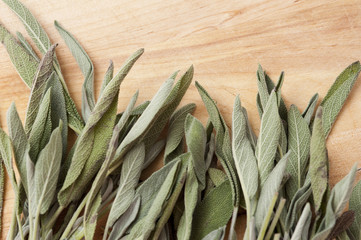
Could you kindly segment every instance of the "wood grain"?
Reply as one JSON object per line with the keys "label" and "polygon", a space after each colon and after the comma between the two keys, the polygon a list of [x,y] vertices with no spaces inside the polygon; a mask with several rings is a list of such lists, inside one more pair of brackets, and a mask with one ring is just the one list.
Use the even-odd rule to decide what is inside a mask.
{"label": "wood grain", "polygon": [[[220,0],[216,1],[194,0],[146,0],[94,1],[85,0],[71,1],[39,0],[35,1],[23,0],[25,4],[37,18],[49,34],[52,41],[60,43],[57,52],[71,95],[80,107],[82,75],[70,53],[53,26],[53,21],[57,20],[80,41],[94,62],[97,94],[110,58],[114,61],[115,67],[119,68],[128,55],[140,47],[144,47],[146,52],[133,69],[122,86],[120,92],[120,109],[124,108],[133,93],[140,88],[140,102],[151,98],[163,81],[175,70],[180,69],[184,71],[192,63],[195,68],[195,80],[200,82],[216,100],[227,122],[230,123],[234,97],[239,94],[244,105],[248,110],[253,127],[258,133],[259,119],[255,102],[257,89],[255,73],[259,62],[275,80],[283,69],[286,74],[283,93],[287,105],[294,103],[302,110],[306,107],[308,100],[316,91],[323,97],[339,73],[352,62],[361,58],[361,2],[354,0],[322,1],[256,0]],[[347,173],[355,161],[360,163],[361,149],[361,80],[356,84],[335,125],[328,140],[331,184],[335,183]],[[29,90],[17,75],[4,48],[0,46],[0,118],[2,127],[6,128],[6,110],[14,100],[23,120],[29,94]],[[0,22],[13,31],[25,32],[24,28],[14,14],[1,1],[0,6]],[[205,123],[207,118],[207,114],[193,83],[184,99],[183,103],[195,102],[198,106],[195,115]],[[13,196],[8,180],[6,186],[3,229],[2,235],[4,240],[9,225],[13,202]]]}

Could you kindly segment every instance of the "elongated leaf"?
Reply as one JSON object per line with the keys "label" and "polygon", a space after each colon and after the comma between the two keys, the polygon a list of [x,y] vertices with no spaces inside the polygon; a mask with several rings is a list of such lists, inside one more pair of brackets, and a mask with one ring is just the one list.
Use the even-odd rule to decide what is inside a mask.
{"label": "elongated leaf", "polygon": [[221,184],[225,181],[227,180],[227,176],[222,170],[215,168],[210,168],[208,171],[209,176],[211,180],[215,186],[219,186]]}
{"label": "elongated leaf", "polygon": [[310,100],[308,105],[302,114],[303,117],[308,124],[310,124],[318,101],[319,95],[316,93]]}
{"label": "elongated leaf", "polygon": [[328,180],[327,157],[325,138],[325,135],[322,122],[322,106],[317,111],[313,125],[313,129],[310,146],[310,164],[309,168],[311,180],[311,184],[315,206],[316,212],[319,210],[321,205],[324,194],[327,188]]}
{"label": "elongated leaf", "polygon": [[12,103],[7,113],[7,124],[8,128],[9,136],[13,145],[13,147],[15,162],[21,178],[21,180],[24,184],[25,188],[27,186],[26,181],[27,183],[26,174],[26,163],[24,160],[24,156],[28,142],[27,139],[23,126],[17,111],[16,108],[15,103]]}
{"label": "elongated leaf", "polygon": [[67,148],[68,127],[68,122],[65,102],[63,89],[60,81],[57,75],[53,72],[49,78],[48,81],[46,89],[52,88],[51,95],[51,100],[50,98],[51,108],[51,117],[52,129],[55,129],[59,124],[60,120],[62,121],[64,126],[62,129],[62,140],[63,152],[63,156],[65,156]]}
{"label": "elongated leaf", "polygon": [[[11,182],[12,186],[14,190],[17,189],[17,182],[15,176],[14,170],[12,162],[12,147],[10,139],[6,133],[0,128],[0,154],[2,161],[4,164]],[[15,194],[17,194],[16,191]]]}
{"label": "elongated leaf", "polygon": [[311,136],[307,121],[303,118],[301,114],[295,105],[291,105],[290,109],[288,113],[288,133],[289,149],[291,150],[287,167],[287,172],[291,175],[286,184],[286,189],[289,200],[290,198],[291,200],[299,188],[303,185],[308,163],[309,154],[310,150],[310,140]]}
{"label": "elongated leaf", "polygon": [[94,69],[93,64],[89,57],[79,42],[75,39],[73,35],[66,30],[55,20],[54,24],[56,28],[68,47],[78,64],[84,77],[84,81],[82,89],[82,112],[83,118],[86,123],[88,119],[95,106],[94,87]]}
{"label": "elongated leaf", "polygon": [[[335,225],[332,230],[327,240],[331,240],[336,238],[339,239],[351,225],[354,221],[355,215],[353,211],[346,211],[337,219]],[[347,236],[346,234],[346,238],[347,240]]]}
{"label": "elongated leaf", "polygon": [[192,115],[188,114],[185,121],[185,133],[187,146],[188,150],[191,154],[191,158],[193,163],[192,165],[194,168],[194,173],[196,174],[199,184],[200,190],[204,190],[206,183],[206,168],[205,163],[206,137],[206,133],[204,128],[201,122],[194,117]]}
{"label": "elongated leaf", "polygon": [[151,233],[155,226],[156,221],[158,218],[162,210],[167,197],[170,192],[177,174],[178,166],[179,168],[179,163],[174,165],[168,174],[164,182],[160,188],[146,216],[139,221],[132,229],[127,239],[148,239]]}
{"label": "elongated leaf", "polygon": [[251,200],[256,195],[258,188],[258,174],[257,161],[253,150],[250,142],[247,135],[248,128],[247,123],[246,117],[243,112],[239,96],[237,96],[235,102],[233,110],[232,119],[232,146],[233,156],[235,160],[237,172],[238,174],[246,203],[247,210],[251,213],[253,208],[249,205]]}
{"label": "elongated leaf", "polygon": [[323,108],[322,123],[325,135],[327,137],[329,133],[334,122],[350,92],[361,70],[360,62],[357,61],[346,68],[336,79],[334,83],[329,90],[327,94],[324,98],[321,104]]}
{"label": "elongated leaf", "polygon": [[84,226],[84,235],[86,240],[90,240],[94,239],[94,236],[96,228],[98,217],[98,213],[100,209],[101,204],[102,200],[100,192],[95,198],[89,212],[89,218],[85,221]]}
{"label": "elongated leaf", "polygon": [[270,204],[274,196],[279,190],[284,176],[288,158],[290,153],[289,151],[278,163],[269,175],[262,188],[261,189],[260,196],[258,202],[257,208],[255,214],[255,223],[258,230],[260,230],[261,226],[266,215]]}
{"label": "elongated leaf", "polygon": [[37,117],[41,100],[46,88],[47,82],[53,70],[53,59],[55,51],[56,44],[54,44],[44,56],[41,61],[37,70],[31,90],[31,94],[27,108],[25,126],[25,131],[28,136],[33,126],[36,117]]}
{"label": "elongated leaf", "polygon": [[137,216],[140,206],[140,202],[141,200],[139,195],[137,195],[133,200],[132,204],[129,207],[126,211],[115,223],[109,236],[108,240],[117,240],[121,238],[125,233],[127,229],[135,219]]}
{"label": "elongated leaf", "polygon": [[10,59],[19,75],[24,82],[27,86],[31,87],[38,68],[38,62],[29,54],[27,50],[23,48],[9,32],[0,24],[0,42],[3,43],[9,55]]}
{"label": "elongated leaf", "polygon": [[36,164],[38,154],[42,148],[47,144],[52,132],[51,111],[51,89],[49,89],[44,96],[40,104],[38,113],[35,119],[29,135],[30,153],[29,151],[30,157]]}
{"label": "elongated leaf", "polygon": [[48,210],[50,206],[53,201],[56,191],[56,187],[59,174],[60,170],[60,166],[62,157],[62,140],[61,134],[62,122],[59,127],[55,129],[51,135],[50,139],[48,143],[40,153],[37,162],[35,166],[35,172],[34,179],[36,190],[36,203],[38,204],[38,208],[40,208],[40,213],[43,214]]}
{"label": "elongated leaf", "polygon": [[353,223],[348,231],[348,234],[351,240],[361,239],[361,181],[359,181],[353,189],[349,204],[349,210],[354,211],[355,215],[355,219]]}
{"label": "elongated leaf", "polygon": [[273,90],[272,92],[263,113],[261,123],[260,134],[257,142],[256,151],[256,157],[258,162],[258,166],[260,179],[260,185],[263,186],[265,182],[273,168],[274,160],[277,149],[281,131],[281,124],[277,104],[277,98],[276,94]]}
{"label": "elongated leaf", "polygon": [[114,201],[108,217],[107,225],[112,226],[117,219],[126,211],[132,202],[134,198],[135,192],[135,187],[137,186],[144,161],[145,155],[145,147],[143,143],[139,143],[141,144],[136,145],[133,149],[126,154],[124,162],[122,168],[118,190]]}
{"label": "elongated leaf", "polygon": [[355,179],[355,175],[357,170],[356,164],[355,164],[348,175],[345,176],[341,181],[336,184],[332,190],[327,204],[326,213],[317,231],[317,233],[313,239],[318,240],[324,239],[329,236],[336,223],[336,221],[342,214],[351,196],[352,192],[353,184]]}
{"label": "elongated leaf", "polygon": [[258,82],[257,80],[258,89],[258,93],[257,97],[259,100],[260,105],[258,106],[261,111],[260,116],[261,117],[262,117],[264,110],[266,107],[269,97],[269,93],[265,75],[264,71],[261,65],[258,65],[257,76]]}
{"label": "elongated leaf", "polygon": [[312,214],[309,202],[304,209],[298,221],[297,225],[293,234],[291,240],[307,240],[308,238],[308,234],[309,226],[311,222]]}
{"label": "elongated leaf", "polygon": [[180,220],[177,231],[177,239],[180,240],[186,240],[190,239],[191,235],[192,226],[193,220],[193,214],[197,204],[198,200],[198,182],[194,167],[193,166],[193,162],[190,162],[188,166],[187,176],[185,188],[184,193],[184,201],[185,207],[184,212]]}
{"label": "elongated leaf", "polygon": [[102,94],[105,88],[111,80],[113,78],[114,66],[113,61],[110,60],[109,66],[106,72],[101,86],[100,95]]}
{"label": "elongated leaf", "polygon": [[70,167],[64,183],[59,193],[58,197],[60,204],[65,205],[75,198],[79,197],[84,189],[84,186],[88,184],[90,180],[99,169],[102,161],[105,156],[107,146],[110,140],[115,122],[117,103],[117,98],[119,90],[119,86],[136,61],[141,55],[144,49],[140,49],[131,56],[126,62],[121,69],[106,87],[103,94],[97,103],[78,141]]}
{"label": "elongated leaf", "polygon": [[155,123],[154,121],[156,117],[159,113],[161,107],[169,94],[173,84],[174,80],[169,78],[161,87],[153,98],[151,102],[129,132],[121,143],[117,150],[112,164],[110,168],[115,169],[119,164],[119,159],[141,138],[145,135],[151,125]]}
{"label": "elongated leaf", "polygon": [[[184,136],[184,124],[187,114],[193,112],[196,106],[195,104],[188,104],[178,110],[171,116],[170,120],[168,133],[166,146],[164,156],[164,163],[166,164],[177,156],[180,155],[179,153],[183,152],[183,144],[182,140]],[[176,151],[179,149],[180,147],[180,151]]]}
{"label": "elongated leaf", "polygon": [[233,205],[238,207],[240,200],[240,185],[237,178],[236,170],[234,160],[232,154],[232,149],[230,137],[227,126],[216,105],[214,101],[200,84],[196,81],[196,86],[201,97],[205,105],[210,118],[210,120],[216,131],[216,148],[215,152],[222,165],[226,172],[231,185],[233,200]]}
{"label": "elongated leaf", "polygon": [[211,232],[221,227],[225,226],[231,217],[233,210],[231,190],[231,186],[229,181],[227,180],[217,187],[210,192],[196,208],[194,213],[192,230],[191,239],[201,239],[206,236]]}
{"label": "elongated leaf", "polygon": [[157,158],[164,148],[166,144],[166,140],[164,139],[162,139],[158,141],[153,145],[153,148],[148,151],[145,157],[145,160],[142,168],[145,169]]}
{"label": "elongated leaf", "polygon": [[38,62],[40,62],[40,60],[36,53],[34,51],[32,47],[20,32],[16,32],[16,35],[18,40],[23,47],[25,49],[26,49],[29,54]]}
{"label": "elongated leaf", "polygon": [[202,239],[203,240],[223,240],[225,236],[225,234],[226,226],[222,226],[224,227],[221,227],[211,232]]}

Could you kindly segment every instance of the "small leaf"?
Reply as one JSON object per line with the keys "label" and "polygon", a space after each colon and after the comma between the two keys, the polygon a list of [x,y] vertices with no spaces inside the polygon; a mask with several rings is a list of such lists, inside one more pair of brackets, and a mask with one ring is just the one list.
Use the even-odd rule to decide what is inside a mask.
{"label": "small leaf", "polygon": [[339,113],[353,86],[361,70],[360,62],[357,61],[349,66],[338,76],[321,103],[322,108],[323,106],[322,124],[324,131],[325,136],[327,137],[336,118]]}
{"label": "small leaf", "polygon": [[263,186],[265,182],[273,168],[274,164],[274,160],[277,149],[281,131],[281,124],[277,104],[277,97],[275,92],[273,91],[270,96],[262,116],[260,132],[256,148],[256,157],[258,162],[258,166],[260,179],[260,185]]}
{"label": "small leaf", "polygon": [[323,198],[324,194],[326,191],[328,183],[327,154],[326,149],[325,136],[324,131],[322,125],[322,106],[317,111],[315,119],[313,125],[313,130],[311,138],[310,147],[310,164],[309,168],[311,180],[311,184],[315,206],[316,213],[320,208]]}
{"label": "small leaf", "polygon": [[217,187],[215,188],[204,198],[202,202],[198,204],[195,210],[193,217],[193,223],[192,230],[191,239],[201,239],[208,235],[209,233],[226,225],[231,217],[233,210],[233,208],[230,182],[227,180]]}
{"label": "small leaf", "polygon": [[86,240],[90,240],[94,239],[94,236],[96,228],[98,217],[99,212],[102,200],[100,192],[95,198],[89,212],[89,217],[84,223],[84,235]]}
{"label": "small leaf", "polygon": [[292,236],[291,240],[307,240],[308,238],[308,232],[311,221],[312,215],[312,213],[309,202],[304,209],[299,219],[294,232],[292,235]]}
{"label": "small leaf", "polygon": [[114,66],[113,61],[110,60],[109,66],[104,76],[104,78],[101,86],[100,95],[102,94],[105,88],[111,80],[113,78]]}
{"label": "small leaf", "polygon": [[[14,190],[17,189],[17,182],[15,176],[12,159],[12,146],[11,141],[7,134],[0,128],[0,156],[4,164],[11,182],[12,186]],[[17,194],[16,191],[15,194]]]}
{"label": "small leaf", "polygon": [[290,198],[291,200],[299,188],[303,185],[308,163],[309,154],[310,150],[310,140],[311,136],[308,124],[304,118],[302,118],[301,114],[295,105],[291,105],[290,109],[288,113],[288,138],[289,144],[288,148],[291,150],[287,167],[287,172],[291,175],[286,184],[286,189],[289,200]]}
{"label": "small leaf", "polygon": [[308,124],[310,124],[316,107],[318,101],[319,95],[316,93],[310,100],[308,105],[304,111],[303,110],[302,116]]}
{"label": "small leaf", "polygon": [[40,62],[40,60],[37,55],[34,51],[32,47],[20,32],[16,32],[16,35],[18,40],[23,47],[23,48],[27,50],[28,53],[38,62]]}
{"label": "small leaf", "polygon": [[90,115],[93,110],[95,105],[94,88],[94,69],[93,64],[89,57],[79,42],[75,39],[73,35],[66,30],[55,20],[54,24],[59,33],[67,45],[72,54],[76,60],[78,64],[85,79],[83,84],[82,91],[82,114],[86,123]]}
{"label": "small leaf", "polygon": [[349,210],[354,211],[355,217],[355,219],[348,231],[348,234],[351,240],[354,240],[361,239],[361,181],[359,181],[353,189],[349,204]]}
{"label": "small leaf", "polygon": [[290,152],[288,152],[278,163],[269,175],[264,184],[261,190],[256,211],[255,214],[255,223],[258,230],[260,230],[264,219],[267,213],[267,211],[272,200],[275,195],[280,189],[282,181],[284,177],[286,167],[288,158],[290,154]]}

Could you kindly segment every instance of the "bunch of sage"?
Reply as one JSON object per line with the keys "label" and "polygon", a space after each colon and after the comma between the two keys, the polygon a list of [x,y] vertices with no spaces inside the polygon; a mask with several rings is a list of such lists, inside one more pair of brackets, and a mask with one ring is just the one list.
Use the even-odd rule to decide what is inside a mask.
{"label": "bunch of sage", "polygon": [[[246,230],[243,238],[248,240],[277,239],[349,239],[354,240],[361,239],[361,181],[353,188],[357,169],[355,165],[347,176],[331,189],[328,182],[328,159],[325,141],[361,69],[360,62],[353,63],[340,74],[319,106],[317,93],[302,114],[294,104],[288,110],[280,93],[284,78],[283,72],[276,85],[260,66],[257,72],[258,86],[257,105],[261,121],[259,137],[255,135],[239,96],[235,100],[230,131],[216,103],[198,82],[196,86],[209,114],[209,120],[206,126],[193,116],[196,105],[192,103],[177,109],[193,78],[192,66],[177,80],[178,71],[169,76],[152,99],[136,106],[138,91],[134,94],[125,110],[117,114],[119,86],[143,52],[142,48],[128,58],[115,75],[112,61],[104,77],[99,98],[94,97],[94,67],[91,60],[77,40],[56,21],[55,26],[77,62],[84,77],[81,114],[77,110],[67,88],[55,51],[57,44],[52,44],[42,27],[26,7],[17,0],[3,0],[21,20],[38,51],[34,51],[30,43],[18,32],[16,38],[0,24],[0,38],[21,78],[31,90],[24,125],[19,117],[15,104],[10,105],[7,115],[8,134],[0,128],[0,155],[15,193],[15,201],[8,239],[92,239],[102,234],[102,239],[205,239],[236,239],[237,216],[246,210]],[[141,174],[156,158],[162,158],[165,165],[144,181],[139,180]],[[70,127],[78,136],[68,152],[68,133]],[[0,205],[2,206],[4,173],[0,165]],[[100,230],[99,221],[105,222],[104,232]],[[218,160],[224,170],[218,168]],[[349,211],[344,210],[349,202]],[[226,231],[227,223],[231,227]]]}

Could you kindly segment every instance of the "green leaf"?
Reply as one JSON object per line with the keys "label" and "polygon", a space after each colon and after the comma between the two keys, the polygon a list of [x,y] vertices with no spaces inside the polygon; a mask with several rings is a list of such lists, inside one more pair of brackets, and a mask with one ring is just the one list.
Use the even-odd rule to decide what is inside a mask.
{"label": "green leaf", "polygon": [[234,158],[238,175],[241,185],[246,204],[247,210],[251,214],[252,210],[251,201],[255,196],[257,192],[258,188],[258,174],[257,161],[253,150],[247,134],[248,129],[246,117],[243,112],[239,96],[237,96],[234,105],[232,117],[232,135],[233,137],[232,142],[233,158]]}
{"label": "green leaf", "polygon": [[106,152],[113,130],[116,115],[119,86],[135,62],[141,55],[144,49],[140,49],[131,56],[126,62],[121,69],[106,87],[103,94],[97,103],[80,136],[77,143],[73,158],[64,183],[59,193],[58,198],[61,205],[66,205],[71,201],[79,197],[84,190],[84,188],[94,176],[99,169]]}
{"label": "green leaf", "polygon": [[349,210],[350,210],[354,211],[355,215],[355,219],[348,232],[348,234],[351,240],[356,240],[361,238],[361,181],[359,181],[353,189],[349,204]]}
{"label": "green leaf", "polygon": [[227,180],[227,176],[222,170],[215,168],[209,168],[208,173],[211,180],[215,186],[219,186],[221,184],[225,181]]}
{"label": "green leaf", "polygon": [[302,115],[305,120],[308,124],[310,124],[318,101],[319,95],[316,93],[317,94],[313,95],[309,102],[308,106],[306,108],[303,112]]}
{"label": "green leaf", "polygon": [[139,195],[137,195],[133,200],[132,204],[129,207],[124,213],[115,223],[109,236],[108,240],[116,240],[121,239],[121,238],[125,233],[128,228],[135,219],[137,216],[140,206],[140,204],[141,200]]}
{"label": "green leaf", "polygon": [[87,54],[79,42],[75,39],[73,35],[66,30],[55,20],[54,24],[56,28],[68,47],[78,64],[84,77],[84,81],[82,89],[82,112],[83,118],[86,123],[88,119],[95,106],[94,87],[94,67],[92,62]]}
{"label": "green leaf", "polygon": [[166,200],[174,184],[179,166],[179,162],[174,165],[168,174],[160,188],[146,216],[139,221],[132,229],[127,239],[144,239],[144,240],[149,238],[151,233],[155,226],[156,221],[161,213]]}
{"label": "green leaf", "polygon": [[108,218],[107,222],[107,226],[112,226],[115,222],[128,208],[134,199],[135,193],[135,187],[137,186],[142,169],[142,166],[144,162],[145,154],[145,147],[143,143],[139,143],[130,151],[125,155],[125,159],[122,168],[121,172],[119,185],[116,196],[113,202]]}
{"label": "green leaf", "polygon": [[12,103],[7,113],[7,124],[8,128],[9,136],[13,145],[14,156],[16,165],[20,175],[21,180],[24,184],[25,190],[27,190],[27,186],[26,181],[27,183],[26,172],[26,163],[24,160],[24,156],[26,149],[26,147],[28,144],[27,138],[20,118],[16,109],[15,103]]}
{"label": "green leaf", "polygon": [[31,94],[29,100],[26,113],[25,130],[26,134],[29,135],[34,123],[36,117],[37,117],[41,100],[43,96],[46,89],[47,81],[52,73],[53,71],[53,59],[55,51],[55,47],[58,45],[53,45],[46,54],[45,54],[40,63],[36,74],[34,80],[31,90]]}
{"label": "green leaf", "polygon": [[63,88],[59,79],[57,75],[53,72],[49,78],[48,80],[46,89],[52,89],[51,94],[50,105],[51,103],[51,117],[52,129],[55,129],[59,124],[60,120],[62,121],[64,126],[62,129],[62,140],[63,152],[63,156],[64,158],[67,150],[68,127],[68,122],[65,102]]}
{"label": "green leaf", "polygon": [[98,193],[93,202],[89,212],[89,218],[87,218],[84,222],[84,235],[86,240],[90,240],[94,239],[94,236],[96,228],[99,212],[102,200],[101,195],[102,194]]}
{"label": "green leaf", "polygon": [[306,120],[302,116],[295,105],[291,105],[290,109],[288,113],[288,141],[289,143],[288,148],[291,150],[287,167],[287,172],[291,175],[286,184],[286,189],[289,200],[290,198],[291,200],[299,188],[300,189],[304,182],[307,169],[309,155],[310,149],[310,142],[311,134]]}
{"label": "green leaf", "polygon": [[328,182],[328,176],[327,157],[325,133],[323,128],[322,119],[322,107],[319,107],[316,113],[315,119],[313,124],[313,128],[310,145],[310,164],[309,169],[314,202],[316,212],[318,212],[321,206],[322,200],[327,188]]}
{"label": "green leaf", "polygon": [[306,240],[308,239],[308,235],[309,227],[311,223],[312,216],[312,212],[310,206],[310,204],[308,203],[305,208],[304,208],[296,226],[295,231],[293,232],[291,240]]}
{"label": "green leaf", "polygon": [[184,136],[184,125],[186,117],[188,113],[193,113],[195,109],[196,105],[192,103],[184,106],[178,110],[174,112],[170,119],[166,145],[164,156],[164,164],[166,164],[182,153],[183,153],[183,142],[182,140]]}
{"label": "green leaf", "polygon": [[191,154],[191,161],[193,162],[192,166],[194,167],[194,173],[196,174],[199,184],[200,190],[204,190],[206,183],[206,171],[205,160],[206,140],[207,140],[206,136],[206,132],[201,122],[190,114],[188,114],[185,121],[185,127],[184,125],[185,131],[186,141],[188,150]]}
{"label": "green leaf", "polygon": [[212,190],[203,200],[202,202],[198,204],[193,215],[193,223],[192,230],[191,239],[201,239],[208,235],[209,233],[226,225],[231,217],[233,210],[231,187],[230,182],[227,180],[217,187]]}
{"label": "green leaf", "polygon": [[24,82],[27,86],[31,87],[38,68],[39,62],[34,59],[28,52],[28,51],[21,46],[16,40],[7,30],[7,29],[0,25],[0,41],[5,47],[9,55],[10,59],[19,75]]}
{"label": "green leaf", "polygon": [[260,103],[259,107],[261,111],[260,117],[262,117],[264,110],[266,107],[269,97],[269,93],[265,75],[264,71],[261,65],[259,63],[257,72],[257,76],[258,82],[257,80],[258,89],[258,93],[257,98],[259,99],[259,103]]}
{"label": "green leaf", "polygon": [[102,94],[105,88],[111,80],[113,78],[114,66],[113,61],[110,60],[110,62],[107,70],[104,76],[104,78],[101,86],[100,95]]}
{"label": "green leaf", "polygon": [[186,240],[190,239],[191,235],[193,219],[193,214],[197,204],[199,191],[199,186],[196,174],[196,170],[193,165],[194,164],[191,160],[188,165],[187,177],[184,192],[184,200],[185,208],[179,224],[177,230],[177,240]]}
{"label": "green leaf", "polygon": [[[13,189],[16,190],[17,188],[17,182],[15,176],[12,159],[12,146],[11,141],[7,134],[0,128],[0,156],[4,164],[11,182]],[[17,192],[15,192],[16,196]]]}
{"label": "green leaf", "polygon": [[41,101],[39,108],[38,113],[34,121],[33,125],[29,134],[29,139],[30,149],[29,154],[34,163],[36,163],[38,154],[44,147],[48,142],[52,132],[51,111],[51,89],[48,89]]}
{"label": "green leaf", "polygon": [[54,199],[58,177],[59,175],[62,156],[62,139],[61,134],[62,122],[59,127],[55,129],[51,135],[48,143],[41,151],[35,166],[34,180],[36,192],[36,202],[38,210],[40,214],[44,214],[48,210]]}
{"label": "green leaf", "polygon": [[20,32],[16,32],[16,35],[18,40],[23,47],[25,49],[26,49],[29,54],[38,62],[40,62],[40,60],[36,53],[34,51],[32,47]]}
{"label": "green leaf", "polygon": [[162,139],[158,141],[153,145],[153,148],[148,151],[145,157],[145,160],[143,165],[143,169],[145,169],[157,158],[164,148],[166,144],[166,143],[165,139]]}
{"label": "green leaf", "polygon": [[216,148],[215,152],[223,167],[224,168],[230,182],[231,188],[232,189],[233,203],[234,206],[238,206],[240,201],[240,185],[237,178],[236,170],[234,160],[232,154],[232,150],[230,136],[227,126],[214,101],[200,84],[196,81],[196,86],[201,97],[205,105],[211,121],[216,131]]}
{"label": "green leaf", "polygon": [[276,153],[279,141],[281,130],[281,124],[277,104],[277,99],[276,92],[272,91],[262,116],[261,123],[260,132],[256,148],[256,157],[258,162],[258,166],[260,179],[260,185],[263,186],[265,182],[273,168],[274,164],[274,160]]}
{"label": "green leaf", "polygon": [[269,206],[272,201],[272,200],[275,195],[280,189],[285,173],[288,158],[290,154],[290,152],[288,152],[278,163],[269,175],[261,189],[259,198],[256,211],[255,214],[255,223],[258,230],[260,230],[263,222],[268,210]]}
{"label": "green leaf", "polygon": [[325,136],[328,136],[334,122],[350,92],[361,70],[361,66],[359,60],[349,66],[338,76],[321,103],[321,105],[323,108],[322,122]]}

